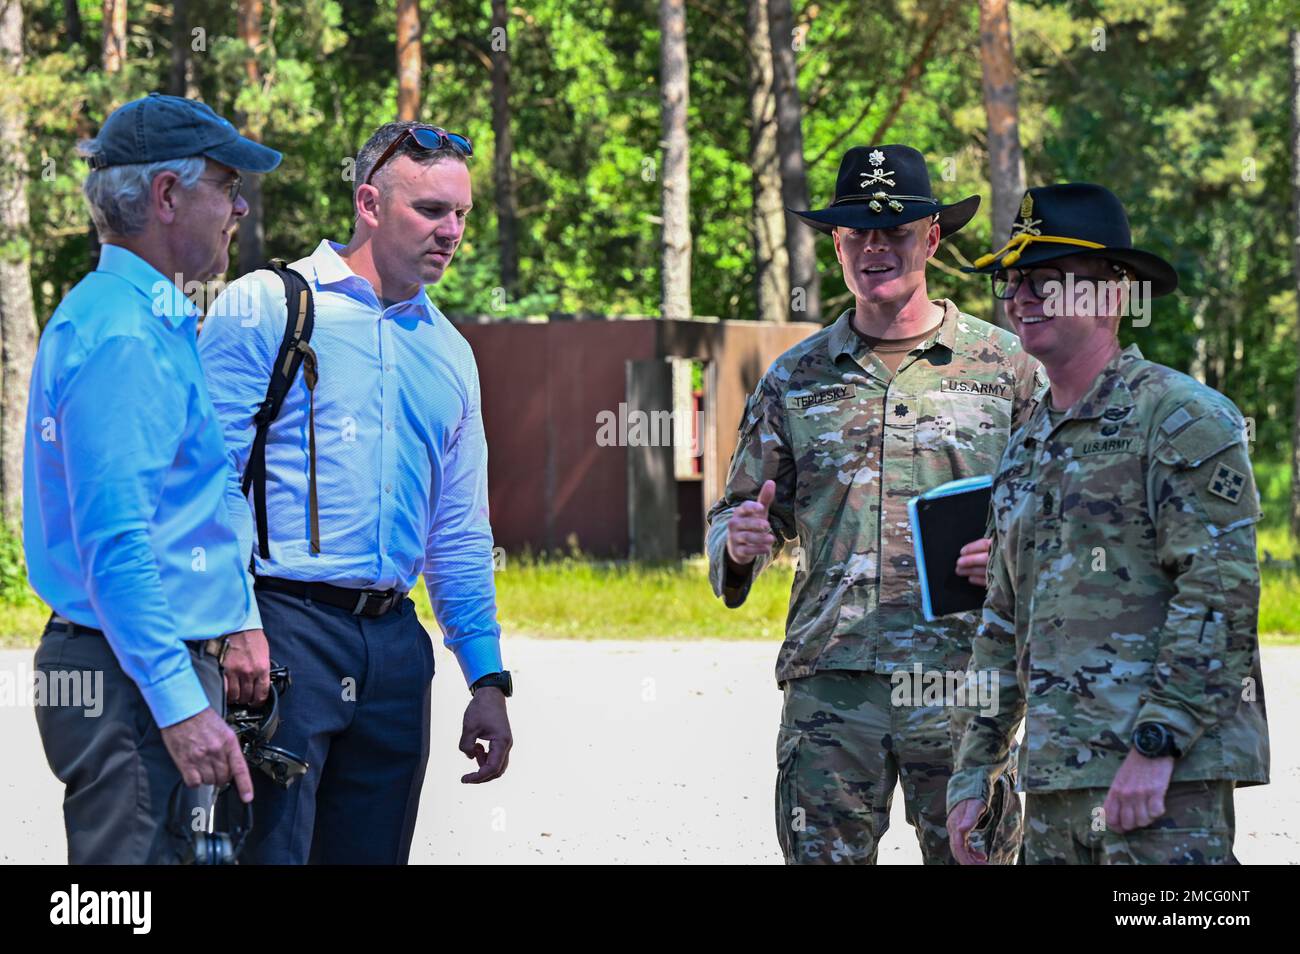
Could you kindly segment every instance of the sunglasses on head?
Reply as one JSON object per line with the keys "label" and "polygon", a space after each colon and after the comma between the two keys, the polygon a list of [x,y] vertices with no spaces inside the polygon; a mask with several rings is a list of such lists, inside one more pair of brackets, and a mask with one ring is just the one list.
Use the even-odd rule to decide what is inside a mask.
{"label": "sunglasses on head", "polygon": [[376,162],[366,177],[365,184],[371,184],[374,176],[388,159],[409,139],[422,151],[436,151],[448,146],[467,159],[473,156],[472,144],[467,137],[457,133],[452,133],[436,126],[418,126],[405,129],[402,134],[393,141]]}

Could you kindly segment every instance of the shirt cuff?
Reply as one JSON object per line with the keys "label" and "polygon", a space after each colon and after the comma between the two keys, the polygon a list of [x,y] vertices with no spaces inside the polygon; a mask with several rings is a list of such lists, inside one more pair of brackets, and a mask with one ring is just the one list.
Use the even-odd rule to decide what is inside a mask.
{"label": "shirt cuff", "polygon": [[722,598],[725,606],[729,608],[737,608],[745,602],[753,582],[762,566],[763,558],[757,558],[740,572],[736,572],[731,569],[725,546],[725,537],[713,540],[709,571],[711,585],[715,595]]}
{"label": "shirt cuff", "polygon": [[210,707],[208,696],[191,664],[157,683],[139,688],[158,726],[164,729],[185,720]]}
{"label": "shirt cuff", "polygon": [[758,559],[752,562],[739,571],[733,569],[725,554],[723,560],[723,577],[722,594],[725,605],[729,608],[737,608],[745,602],[756,575]]}
{"label": "shirt cuff", "polygon": [[947,792],[947,811],[951,812],[959,802],[972,798],[978,799],[986,809],[989,805],[991,793],[987,772],[981,767],[975,767],[952,774],[948,781]]}
{"label": "shirt cuff", "polygon": [[467,686],[471,685],[483,676],[503,671],[499,637],[494,635],[486,635],[471,638],[457,644],[453,651],[463,673]]}
{"label": "shirt cuff", "polygon": [[255,594],[250,585],[249,590],[249,603],[250,607],[249,612],[242,626],[242,630],[258,630],[263,629],[260,614],[260,608]]}
{"label": "shirt cuff", "polygon": [[1174,743],[1181,757],[1186,756],[1205,729],[1196,719],[1181,708],[1163,705],[1154,701],[1148,701],[1140,710],[1134,723],[1135,727],[1145,722],[1155,722],[1167,726],[1172,732]]}

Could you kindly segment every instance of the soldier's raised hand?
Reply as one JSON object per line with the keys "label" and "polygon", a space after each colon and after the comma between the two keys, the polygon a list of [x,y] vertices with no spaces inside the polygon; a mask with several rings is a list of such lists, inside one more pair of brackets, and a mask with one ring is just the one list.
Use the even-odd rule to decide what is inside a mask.
{"label": "soldier's raised hand", "polygon": [[768,513],[775,496],[775,482],[767,479],[761,487],[757,500],[743,502],[733,512],[727,526],[727,554],[734,563],[748,566],[757,556],[769,554],[776,542],[769,519]]}

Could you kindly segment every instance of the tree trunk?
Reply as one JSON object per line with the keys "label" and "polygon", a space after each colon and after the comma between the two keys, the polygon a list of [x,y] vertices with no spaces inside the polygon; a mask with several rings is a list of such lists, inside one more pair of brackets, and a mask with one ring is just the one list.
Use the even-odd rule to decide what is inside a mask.
{"label": "tree trunk", "polygon": [[83,27],[77,0],[64,0],[64,15],[67,37],[69,44],[81,44],[83,39]]}
{"label": "tree trunk", "polygon": [[0,513],[6,525],[14,529],[20,524],[22,508],[22,461],[28,390],[37,341],[37,332],[30,272],[30,219],[26,186],[28,169],[26,115],[16,81],[23,68],[23,18],[20,0],[0,0],[0,74],[4,80],[0,87],[0,234],[6,239],[0,247],[0,439]]}
{"label": "tree trunk", "polygon": [[774,85],[772,44],[769,31],[767,0],[748,0],[746,32],[749,55],[749,152],[753,201],[752,207],[757,317],[764,321],[785,322],[789,314],[790,296],[785,214],[782,204],[782,181],[777,146],[778,142]]}
{"label": "tree trunk", "polygon": [[397,23],[398,119],[402,121],[416,121],[419,117],[420,107],[421,51],[421,33],[418,0],[397,0]]}
{"label": "tree trunk", "polygon": [[[1007,0],[980,0],[980,45],[983,74],[983,94],[988,126],[988,143],[992,197],[993,246],[998,247],[1008,238],[1025,186],[1025,175],[1018,128],[1018,101],[1011,27]],[[1010,328],[1000,301],[993,299],[994,319],[1002,327]]]}
{"label": "tree trunk", "polygon": [[190,36],[188,0],[173,0],[172,7],[173,12],[171,38],[172,42],[171,64],[169,76],[168,90],[171,95],[185,98],[188,84],[188,68],[191,37]]}
{"label": "tree trunk", "polygon": [[689,178],[689,139],[687,131],[687,118],[689,99],[689,72],[685,25],[685,0],[660,0],[661,56],[661,114],[663,131],[661,313],[663,318],[688,318],[692,315],[691,292],[691,259],[692,245],[689,214],[690,183]]}
{"label": "tree trunk", "polygon": [[[767,0],[772,54],[782,201],[787,208],[807,209],[809,205],[801,122],[802,113],[798,85],[798,73],[794,45],[791,0]],[[789,265],[792,317],[798,320],[821,321],[820,280],[816,255],[816,232],[786,217],[786,248]]]}
{"label": "tree trunk", "polygon": [[[103,0],[102,7],[103,32],[101,69],[104,73],[110,75],[120,73],[124,68],[126,61],[127,0]],[[87,242],[91,269],[97,268],[101,245],[97,230],[92,221]],[[109,104],[110,110],[116,108],[121,103],[114,102]]]}
{"label": "tree trunk", "polygon": [[511,63],[508,45],[508,9],[506,0],[492,0],[491,64],[492,114],[494,138],[494,186],[498,227],[498,246],[500,279],[508,301],[513,298],[518,282],[518,213],[512,167],[512,119],[510,103],[510,75]]}
{"label": "tree trunk", "polygon": [[127,0],[103,0],[103,71],[110,74],[120,72],[125,64],[126,52]]}
{"label": "tree trunk", "polygon": [[[250,208],[247,214],[238,224],[238,273],[242,275],[262,265],[265,261],[263,204],[260,175],[249,172],[242,172],[244,182],[241,193]],[[244,66],[246,83],[253,89],[262,87],[262,78],[258,57],[263,43],[261,24],[263,9],[262,0],[240,0],[238,15],[239,37],[246,46]],[[242,135],[260,143],[263,133],[263,116],[243,114],[236,117],[240,124]]]}
{"label": "tree trunk", "polygon": [[[1300,313],[1300,30],[1292,28],[1289,32],[1289,39],[1291,55],[1292,107],[1291,149],[1292,157],[1292,210],[1296,231],[1293,244],[1293,280],[1296,292],[1297,309]],[[1293,539],[1300,542],[1300,376],[1298,374],[1295,387],[1294,419],[1292,453],[1291,512],[1291,527]],[[1297,324],[1297,352],[1300,357],[1300,320]]]}

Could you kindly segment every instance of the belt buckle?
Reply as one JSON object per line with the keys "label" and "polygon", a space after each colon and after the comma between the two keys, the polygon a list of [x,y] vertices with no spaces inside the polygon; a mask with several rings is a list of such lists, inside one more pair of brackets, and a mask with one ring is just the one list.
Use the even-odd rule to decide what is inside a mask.
{"label": "belt buckle", "polygon": [[[399,597],[399,593],[393,589],[385,591],[379,591],[363,590],[353,611],[353,615],[364,615],[370,617],[376,617],[383,616],[392,609]],[[379,601],[372,609],[369,604],[372,597]]]}

